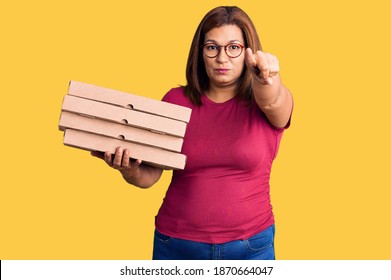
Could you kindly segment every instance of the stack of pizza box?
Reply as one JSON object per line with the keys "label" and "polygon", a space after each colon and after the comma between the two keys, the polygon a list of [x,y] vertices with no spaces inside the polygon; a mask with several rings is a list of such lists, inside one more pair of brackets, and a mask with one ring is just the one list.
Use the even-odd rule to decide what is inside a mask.
{"label": "stack of pizza box", "polygon": [[64,96],[59,125],[59,129],[64,132],[64,144],[70,146],[91,151],[110,152],[114,154],[118,146],[129,149],[132,159],[139,159],[147,164],[165,169],[185,169],[186,157],[181,151],[184,136],[191,112],[189,108],[107,88],[75,81],[71,81],[69,87],[68,94]]}

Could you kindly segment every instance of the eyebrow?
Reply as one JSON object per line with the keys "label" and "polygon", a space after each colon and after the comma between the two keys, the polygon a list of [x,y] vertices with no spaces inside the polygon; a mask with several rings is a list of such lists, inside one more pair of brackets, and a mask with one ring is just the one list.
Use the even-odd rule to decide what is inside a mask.
{"label": "eyebrow", "polygon": [[[218,44],[218,42],[212,39],[209,39],[205,41],[204,44],[211,43],[213,43],[219,45],[221,44]],[[239,40],[235,39],[234,40],[230,40],[228,43],[228,44],[237,42],[239,43],[243,43]]]}

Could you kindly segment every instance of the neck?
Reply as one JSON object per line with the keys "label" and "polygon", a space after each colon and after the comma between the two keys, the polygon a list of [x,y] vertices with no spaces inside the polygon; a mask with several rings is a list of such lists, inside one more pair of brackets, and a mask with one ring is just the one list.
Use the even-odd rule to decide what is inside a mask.
{"label": "neck", "polygon": [[209,86],[211,87],[207,90],[206,94],[208,98],[217,103],[222,103],[231,99],[236,95],[235,91],[235,87],[234,85],[232,86],[223,87]]}

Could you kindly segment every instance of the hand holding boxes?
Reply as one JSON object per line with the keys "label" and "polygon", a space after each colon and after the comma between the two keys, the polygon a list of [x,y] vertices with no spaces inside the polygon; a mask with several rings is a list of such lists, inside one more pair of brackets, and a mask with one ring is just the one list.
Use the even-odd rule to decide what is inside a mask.
{"label": "hand holding boxes", "polygon": [[187,124],[190,118],[191,109],[181,106],[114,90],[75,81],[71,81],[68,93],[64,98],[60,120],[59,129],[64,131],[64,144],[70,146],[93,151],[109,151],[114,154],[115,150],[118,146],[129,149],[133,158],[140,159],[145,163],[165,169],[185,169],[186,156],[180,153]]}

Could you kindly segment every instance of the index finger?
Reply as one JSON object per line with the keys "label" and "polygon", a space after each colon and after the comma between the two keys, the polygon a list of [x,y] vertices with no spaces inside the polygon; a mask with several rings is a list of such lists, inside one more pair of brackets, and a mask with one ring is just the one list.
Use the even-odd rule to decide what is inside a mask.
{"label": "index finger", "polygon": [[270,71],[269,66],[266,60],[265,54],[261,51],[257,51],[254,55],[255,55],[257,62],[257,66],[259,69],[263,79],[267,79],[269,77],[269,73]]}
{"label": "index finger", "polygon": [[251,48],[247,48],[245,52],[245,61],[248,68],[252,71],[258,76],[260,72],[257,66],[257,62],[255,57],[253,53]]}

